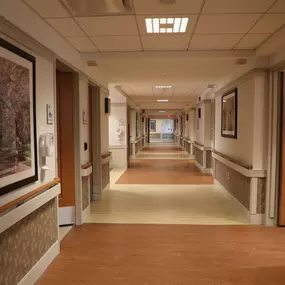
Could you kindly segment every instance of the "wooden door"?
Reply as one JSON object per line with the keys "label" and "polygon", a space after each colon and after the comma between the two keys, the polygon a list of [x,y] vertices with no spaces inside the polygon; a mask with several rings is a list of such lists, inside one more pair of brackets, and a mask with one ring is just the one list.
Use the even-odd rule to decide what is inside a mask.
{"label": "wooden door", "polygon": [[58,159],[58,174],[61,181],[61,193],[59,197],[59,207],[70,207],[75,206],[75,172],[74,149],[74,81],[73,83],[74,77],[72,73],[57,72],[56,76],[57,88],[57,137]]}
{"label": "wooden door", "polygon": [[281,115],[282,113],[281,126],[281,167],[280,176],[279,197],[278,218],[278,225],[281,226],[285,226],[285,91],[284,78],[284,74],[283,72],[280,76],[280,84],[281,96],[282,108]]}

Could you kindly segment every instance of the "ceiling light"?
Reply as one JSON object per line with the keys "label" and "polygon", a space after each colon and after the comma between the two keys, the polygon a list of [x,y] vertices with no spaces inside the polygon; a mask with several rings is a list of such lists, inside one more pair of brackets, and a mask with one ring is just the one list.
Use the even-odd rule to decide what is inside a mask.
{"label": "ceiling light", "polygon": [[163,110],[161,110],[157,111],[161,113],[167,112]]}
{"label": "ceiling light", "polygon": [[168,102],[170,100],[164,99],[160,99],[162,100],[157,100],[157,102]]}
{"label": "ceiling light", "polygon": [[165,84],[165,86],[161,85],[157,85],[159,86],[154,86],[155,88],[160,89],[169,89],[173,87],[169,85],[166,86]]}
{"label": "ceiling light", "polygon": [[145,19],[146,29],[147,33],[185,33],[188,25],[189,19],[190,18],[147,18]]}

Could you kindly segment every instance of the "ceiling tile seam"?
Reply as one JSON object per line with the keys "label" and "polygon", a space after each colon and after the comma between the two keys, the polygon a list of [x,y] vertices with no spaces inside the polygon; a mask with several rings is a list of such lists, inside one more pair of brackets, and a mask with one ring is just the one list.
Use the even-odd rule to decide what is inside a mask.
{"label": "ceiling tile seam", "polygon": [[233,46],[232,50],[234,50],[238,45],[250,32],[257,24],[270,10],[278,1],[279,0],[275,0],[267,10],[266,12],[262,14],[262,15],[253,25],[243,37]]}
{"label": "ceiling tile seam", "polygon": [[60,4],[71,17],[72,17],[72,15],[69,11],[65,4],[60,0],[56,1],[60,3]]}
{"label": "ceiling tile seam", "polygon": [[173,91],[171,95],[171,100],[173,98],[176,88],[177,87],[173,87]]}
{"label": "ceiling tile seam", "polygon": [[144,51],[143,43],[142,42],[141,34],[137,18],[137,16],[135,16],[135,20],[138,33],[138,36],[139,38],[142,51]]}
{"label": "ceiling tile seam", "polygon": [[77,25],[82,31],[86,36],[92,43],[99,52],[100,52],[100,51],[96,45],[91,39],[89,36],[80,25],[75,19],[74,17],[73,19]]}
{"label": "ceiling tile seam", "polygon": [[[66,39],[68,38],[64,36],[48,22],[48,21],[46,20],[50,18],[44,18],[32,7],[25,1],[22,1],[32,10],[47,24],[59,35],[71,46],[77,51],[80,53],[80,51],[72,44]],[[72,17],[62,17],[58,18],[53,18],[56,19],[71,18],[72,20]],[[70,14],[68,11],[67,12]]]}
{"label": "ceiling tile seam", "polygon": [[188,45],[186,50],[189,50],[193,36],[194,35],[199,21],[203,10],[206,3],[206,0],[203,0],[202,5],[201,5],[199,13],[197,17],[195,25],[191,34],[189,38]]}
{"label": "ceiling tile seam", "polygon": [[256,47],[255,50],[267,41],[277,33],[285,27],[285,24],[283,25],[273,33],[269,36]]}

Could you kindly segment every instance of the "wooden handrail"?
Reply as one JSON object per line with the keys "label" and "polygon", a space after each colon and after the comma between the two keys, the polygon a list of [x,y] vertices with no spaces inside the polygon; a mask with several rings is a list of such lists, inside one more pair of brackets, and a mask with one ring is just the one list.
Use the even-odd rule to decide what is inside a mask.
{"label": "wooden handrail", "polygon": [[103,154],[100,156],[104,159],[108,157],[112,154],[112,152],[108,152]]}
{"label": "wooden handrail", "polygon": [[92,162],[89,162],[85,164],[81,164],[81,169],[86,169],[90,167],[91,165],[92,167]]}
{"label": "wooden handrail", "polygon": [[22,203],[28,199],[30,199],[54,186],[60,182],[60,180],[59,178],[55,178],[54,180],[46,184],[41,186],[26,194],[0,207],[0,214],[4,212],[5,212],[11,208],[13,208]]}
{"label": "wooden handrail", "polygon": [[236,164],[239,166],[240,166],[246,169],[251,170],[253,169],[252,166],[244,164],[245,163],[238,162],[238,161],[231,158],[221,153],[216,151],[217,150],[213,150],[213,154],[214,153],[222,157],[222,158],[227,159],[227,160]]}

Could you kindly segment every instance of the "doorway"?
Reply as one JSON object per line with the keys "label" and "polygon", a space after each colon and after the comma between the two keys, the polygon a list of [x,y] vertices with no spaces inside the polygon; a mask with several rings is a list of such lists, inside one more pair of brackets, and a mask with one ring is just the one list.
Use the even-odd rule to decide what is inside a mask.
{"label": "doorway", "polygon": [[76,201],[75,197],[76,193],[75,178],[76,173],[75,164],[75,120],[74,115],[76,91],[75,89],[78,84],[78,76],[71,69],[60,62],[57,62],[56,67],[56,98],[57,120],[57,147],[58,153],[57,157],[58,173],[61,183],[61,192],[59,196],[59,225],[70,225],[75,224],[75,207]]}

